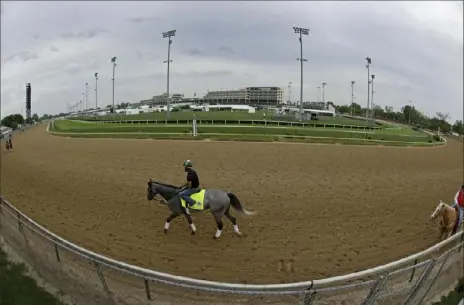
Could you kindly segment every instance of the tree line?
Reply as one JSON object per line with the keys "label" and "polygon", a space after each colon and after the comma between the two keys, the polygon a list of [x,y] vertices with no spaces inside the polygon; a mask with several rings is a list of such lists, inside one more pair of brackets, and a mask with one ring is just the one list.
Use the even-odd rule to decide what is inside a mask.
{"label": "tree line", "polygon": [[[395,111],[392,106],[386,106],[383,108],[377,105],[373,109],[374,118],[395,122],[413,125],[418,128],[427,129],[434,131],[439,131],[445,133],[455,132],[463,136],[464,132],[463,120],[457,120],[453,125],[448,122],[450,115],[447,113],[437,112],[436,115],[431,117],[427,116],[421,111],[414,106],[408,105],[404,105],[399,111]],[[337,112],[344,114],[351,114],[355,116],[366,116],[366,109],[361,107],[358,103],[354,103],[351,105],[333,105]]]}
{"label": "tree line", "polygon": [[56,115],[52,115],[46,114],[40,117],[35,113],[34,113],[28,121],[28,119],[23,117],[23,115],[19,114],[12,114],[4,117],[0,122],[1,125],[4,126],[11,128],[15,130],[16,129],[20,126],[26,124],[32,124],[35,122],[39,122],[53,118],[63,116],[67,114],[63,113],[60,113]]}

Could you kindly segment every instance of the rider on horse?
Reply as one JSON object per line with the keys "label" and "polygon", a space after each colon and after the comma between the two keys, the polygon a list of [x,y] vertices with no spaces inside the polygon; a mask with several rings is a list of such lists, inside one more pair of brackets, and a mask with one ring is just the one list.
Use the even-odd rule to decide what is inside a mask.
{"label": "rider on horse", "polygon": [[193,166],[192,162],[190,160],[186,160],[183,164],[185,172],[187,172],[187,176],[186,178],[187,182],[182,186],[182,190],[180,191],[179,196],[183,199],[184,199],[187,204],[187,205],[186,209],[188,214],[188,207],[193,205],[196,203],[195,200],[191,199],[189,196],[198,192],[200,183],[199,182],[199,178],[197,172],[192,168]]}
{"label": "rider on horse", "polygon": [[464,216],[464,184],[463,184],[456,194],[454,198],[454,202],[452,206],[453,208],[457,208],[458,210],[458,218],[459,216],[458,224],[458,228],[459,226],[463,220]]}

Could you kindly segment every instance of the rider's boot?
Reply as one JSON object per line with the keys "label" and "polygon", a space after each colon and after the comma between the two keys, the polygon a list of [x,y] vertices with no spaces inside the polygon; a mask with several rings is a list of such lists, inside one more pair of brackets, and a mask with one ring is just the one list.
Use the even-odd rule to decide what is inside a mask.
{"label": "rider's boot", "polygon": [[196,201],[194,200],[191,201],[193,202],[187,202],[186,208],[184,209],[186,209],[186,213],[190,215],[189,208],[191,206],[196,204]]}

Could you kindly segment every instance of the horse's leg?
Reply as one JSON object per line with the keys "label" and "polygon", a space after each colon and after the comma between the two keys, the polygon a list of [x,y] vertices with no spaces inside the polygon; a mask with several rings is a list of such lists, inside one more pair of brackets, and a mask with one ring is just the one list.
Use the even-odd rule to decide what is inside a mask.
{"label": "horse's leg", "polygon": [[221,237],[223,227],[222,216],[222,214],[220,214],[218,215],[213,213],[217,226],[217,230],[215,236],[214,235],[213,239],[219,239],[220,235]]}
{"label": "horse's leg", "polygon": [[444,232],[444,227],[440,226],[439,229],[439,233],[438,231],[439,234],[438,239],[441,240]]}
{"label": "horse's leg", "polygon": [[171,220],[172,220],[178,216],[179,215],[172,213],[174,214],[170,214],[167,218],[164,226],[164,232],[166,235],[169,228]]}
{"label": "horse's leg", "polygon": [[193,225],[193,221],[192,218],[190,214],[185,213],[185,215],[189,224],[191,231],[191,235],[194,235],[196,232],[196,228],[194,224]]}
{"label": "horse's leg", "polygon": [[233,225],[234,231],[237,235],[242,236],[242,233],[241,233],[237,224],[236,218],[230,214],[230,209],[228,208],[224,215],[230,220]]}

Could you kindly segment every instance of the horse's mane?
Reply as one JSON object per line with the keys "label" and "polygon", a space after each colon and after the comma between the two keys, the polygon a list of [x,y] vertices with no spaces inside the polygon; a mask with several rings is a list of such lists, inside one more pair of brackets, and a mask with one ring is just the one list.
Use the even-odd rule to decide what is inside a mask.
{"label": "horse's mane", "polygon": [[151,182],[154,183],[167,187],[177,189],[180,187],[168,184],[155,181]]}

